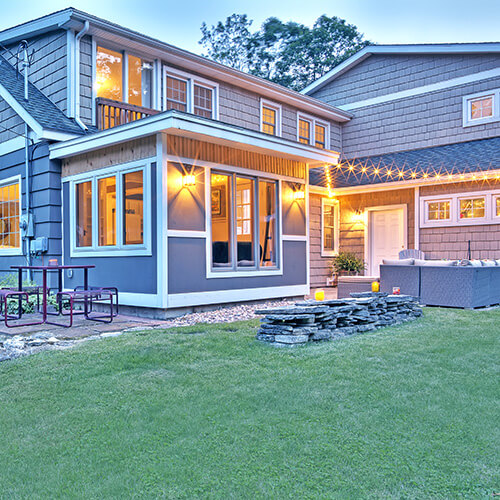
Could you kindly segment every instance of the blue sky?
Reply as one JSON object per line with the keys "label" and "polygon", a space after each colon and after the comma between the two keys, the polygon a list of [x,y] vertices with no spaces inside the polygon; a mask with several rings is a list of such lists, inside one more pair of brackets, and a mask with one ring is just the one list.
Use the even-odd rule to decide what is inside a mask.
{"label": "blue sky", "polygon": [[[294,0],[284,1],[254,0],[250,2],[235,0],[224,1],[196,0],[173,1],[169,0],[114,0],[70,0],[72,6],[189,50],[200,53],[203,48],[197,43],[200,38],[200,26],[203,21],[210,25],[234,13],[246,13],[258,27],[268,17],[275,16],[283,20],[291,20],[310,25],[322,14],[340,17],[357,26],[365,37],[376,43],[424,43],[500,41],[500,0]],[[48,0],[42,2],[30,0],[0,0],[1,13],[0,20],[0,30],[69,6],[68,1]]]}

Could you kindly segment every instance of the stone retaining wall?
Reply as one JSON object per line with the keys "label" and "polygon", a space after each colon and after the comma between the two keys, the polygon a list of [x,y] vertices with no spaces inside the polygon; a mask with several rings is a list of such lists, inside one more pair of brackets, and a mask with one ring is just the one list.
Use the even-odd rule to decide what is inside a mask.
{"label": "stone retaining wall", "polygon": [[323,301],[306,301],[298,302],[292,306],[255,310],[256,314],[264,315],[256,338],[261,341],[271,343],[277,346],[290,346],[315,341],[330,340],[354,334],[371,331],[380,327],[397,324],[418,318],[422,315],[422,309],[415,298],[407,295],[388,295],[384,293],[353,293],[351,298],[327,300]]}

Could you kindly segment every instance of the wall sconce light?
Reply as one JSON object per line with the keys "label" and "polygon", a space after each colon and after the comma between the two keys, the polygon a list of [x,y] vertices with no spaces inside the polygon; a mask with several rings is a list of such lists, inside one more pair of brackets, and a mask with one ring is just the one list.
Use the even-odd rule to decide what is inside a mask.
{"label": "wall sconce light", "polygon": [[299,188],[293,192],[293,197],[294,201],[301,200],[305,199],[305,191]]}
{"label": "wall sconce light", "polygon": [[353,223],[355,224],[364,223],[364,215],[362,211],[360,210],[356,210],[353,215],[352,218]]}
{"label": "wall sconce light", "polygon": [[194,186],[196,183],[196,176],[193,174],[184,174],[183,177],[183,186],[185,187]]}

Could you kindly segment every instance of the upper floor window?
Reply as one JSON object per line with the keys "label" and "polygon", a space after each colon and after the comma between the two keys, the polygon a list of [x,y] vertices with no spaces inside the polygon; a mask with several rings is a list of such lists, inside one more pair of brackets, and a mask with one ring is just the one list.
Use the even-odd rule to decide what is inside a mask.
{"label": "upper floor window", "polygon": [[96,96],[100,97],[144,107],[152,108],[153,104],[153,92],[152,88],[153,76],[153,63],[126,52],[116,51],[98,46],[96,56]]}
{"label": "upper floor window", "polygon": [[277,104],[267,101],[261,99],[261,131],[265,133],[270,135],[281,136],[281,106]]}
{"label": "upper floor window", "polygon": [[489,91],[464,97],[463,100],[463,126],[469,126],[478,125],[490,122],[500,121],[500,89],[499,89]]}
{"label": "upper floor window", "polygon": [[298,115],[297,140],[302,143],[316,146],[316,147],[323,149],[328,149],[329,145],[328,143],[329,129],[329,125],[313,117],[301,114]]}
{"label": "upper floor window", "polygon": [[164,89],[164,110],[173,109],[190,113],[207,118],[217,119],[217,92],[218,86],[214,83],[208,81],[182,72],[165,68]]}
{"label": "upper floor window", "polygon": [[21,250],[20,225],[20,181],[18,177],[14,179],[3,181],[0,185],[0,254],[19,253]]}

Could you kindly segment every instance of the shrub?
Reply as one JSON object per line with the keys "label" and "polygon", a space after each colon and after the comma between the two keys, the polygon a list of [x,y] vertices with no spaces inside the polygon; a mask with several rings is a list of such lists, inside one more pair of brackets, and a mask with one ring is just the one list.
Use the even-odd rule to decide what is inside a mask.
{"label": "shrub", "polygon": [[348,252],[340,252],[338,256],[334,259],[332,263],[332,267],[334,271],[337,276],[342,272],[358,273],[362,271],[367,267],[363,260],[357,257],[354,253]]}

